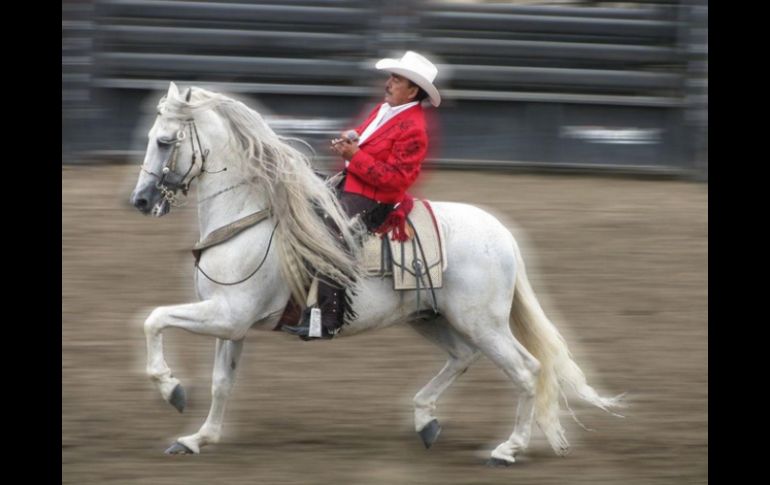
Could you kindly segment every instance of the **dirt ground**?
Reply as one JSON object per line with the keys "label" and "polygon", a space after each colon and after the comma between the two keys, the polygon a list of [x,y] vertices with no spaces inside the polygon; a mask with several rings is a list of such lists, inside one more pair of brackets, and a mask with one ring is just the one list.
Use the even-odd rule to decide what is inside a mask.
{"label": "dirt ground", "polygon": [[169,365],[188,390],[188,408],[181,415],[163,401],[144,374],[143,320],[155,306],[193,301],[191,245],[197,240],[194,202],[160,219],[143,217],[127,204],[139,166],[63,166],[62,177],[62,483],[227,484],[658,484],[708,483],[708,187],[688,182],[603,177],[438,171],[427,174],[416,193],[434,200],[464,201],[489,208],[515,224],[533,286],[593,385],[607,394],[630,392],[624,420],[571,401],[588,432],[564,415],[572,453],[563,459],[554,455],[537,428],[528,454],[511,469],[494,469],[483,466],[489,452],[512,432],[516,400],[510,382],[484,358],[478,362],[443,395],[436,414],[445,429],[433,449],[425,450],[412,427],[411,397],[444,365],[444,354],[407,327],[395,327],[349,339],[304,343],[280,332],[250,332],[227,415],[224,440],[195,456],[164,456],[163,451],[176,437],[196,431],[208,412],[214,340],[173,330],[164,334]]}

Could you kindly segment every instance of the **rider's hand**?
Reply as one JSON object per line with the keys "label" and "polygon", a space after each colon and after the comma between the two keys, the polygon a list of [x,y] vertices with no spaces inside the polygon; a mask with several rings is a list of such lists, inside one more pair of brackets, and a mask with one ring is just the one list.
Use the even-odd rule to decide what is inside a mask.
{"label": "rider's hand", "polygon": [[347,139],[340,140],[333,140],[332,148],[335,152],[346,160],[350,160],[359,149],[357,141],[351,141]]}

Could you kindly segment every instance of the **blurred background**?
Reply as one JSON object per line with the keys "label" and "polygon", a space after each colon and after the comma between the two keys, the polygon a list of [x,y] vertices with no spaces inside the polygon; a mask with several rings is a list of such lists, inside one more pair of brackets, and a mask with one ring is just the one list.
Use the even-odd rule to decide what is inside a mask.
{"label": "blurred background", "polygon": [[[65,0],[62,6],[62,483],[195,484],[472,484],[497,483],[568,484],[637,484],[708,483],[708,4],[699,0],[654,0],[638,2],[541,1],[293,0],[274,1]],[[436,414],[445,429],[435,446],[426,452],[412,427],[412,396],[441,369],[446,356],[408,327],[394,327],[355,338],[308,345],[280,332],[249,334],[226,417],[224,440],[196,457],[167,457],[161,453],[175,438],[198,430],[208,411],[214,340],[170,329],[164,341],[169,365],[186,387],[189,404],[182,416],[163,402],[144,373],[145,350],[142,323],[155,306],[195,301],[191,247],[197,239],[196,195],[161,219],[143,217],[127,203],[138,173],[155,106],[171,81],[235,95],[260,112],[277,132],[306,139],[319,152],[313,163],[329,169],[335,162],[326,148],[329,138],[358,123],[381,97],[385,76],[372,68],[376,59],[399,56],[409,48],[425,54],[438,65],[443,104],[431,112],[436,125],[432,154],[414,192],[428,199],[476,204],[498,215],[519,240],[533,287],[591,382],[605,394],[630,393],[624,420],[570,401],[589,433],[565,415],[563,420],[573,451],[567,458],[555,457],[537,429],[529,451],[514,469],[484,469],[489,452],[511,434],[516,401],[511,382],[483,358],[440,398]]]}
{"label": "blurred background", "polygon": [[223,1],[83,0],[62,2],[62,74],[63,160],[76,163],[85,153],[94,158],[120,157],[143,148],[145,140],[132,137],[144,105],[153,107],[171,79],[183,86],[198,85],[260,101],[256,107],[279,132],[325,141],[360,118],[382,92],[383,74],[373,69],[374,61],[412,49],[427,54],[440,68],[438,82],[445,100],[440,112],[441,147],[431,161],[442,166],[487,167],[528,165],[543,168],[583,168],[684,174],[707,179],[708,6],[706,0],[651,0],[639,2],[539,1],[494,2],[395,0],[345,0]]}

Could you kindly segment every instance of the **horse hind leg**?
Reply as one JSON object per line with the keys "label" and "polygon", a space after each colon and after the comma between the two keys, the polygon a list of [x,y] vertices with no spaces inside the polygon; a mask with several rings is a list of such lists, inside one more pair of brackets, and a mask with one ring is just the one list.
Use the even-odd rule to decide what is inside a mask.
{"label": "horse hind leg", "polygon": [[447,362],[437,375],[414,396],[414,414],[415,430],[420,436],[426,448],[430,448],[437,438],[441,431],[441,427],[434,415],[437,400],[444,391],[478,359],[481,354],[478,350],[447,324],[445,319],[437,319],[439,320],[410,322],[410,325],[422,335],[429,340],[445,350],[449,355]]}
{"label": "horse hind leg", "polygon": [[[514,430],[508,439],[493,450],[488,464],[494,466],[507,466],[515,462],[515,456],[523,452],[529,445],[534,414],[537,377],[540,371],[540,365],[536,358],[531,355],[523,345],[516,340],[510,330],[507,318],[496,319],[489,317],[493,324],[470,336],[471,341],[512,381],[519,395]],[[482,328],[475,325],[471,328]]]}

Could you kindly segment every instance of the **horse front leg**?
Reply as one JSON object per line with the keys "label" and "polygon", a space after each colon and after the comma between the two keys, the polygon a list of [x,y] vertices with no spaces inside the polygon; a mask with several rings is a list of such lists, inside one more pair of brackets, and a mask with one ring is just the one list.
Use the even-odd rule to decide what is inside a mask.
{"label": "horse front leg", "polygon": [[147,349],[147,373],[160,391],[162,397],[180,412],[184,409],[186,402],[185,392],[179,380],[172,373],[165,360],[163,349],[162,331],[168,327],[175,327],[184,329],[194,333],[208,335],[224,339],[239,340],[243,337],[248,329],[248,325],[241,326],[227,320],[228,313],[223,303],[217,300],[207,300],[202,302],[156,308],[145,321],[144,326]]}
{"label": "horse front leg", "polygon": [[197,433],[179,438],[171,447],[166,450],[166,454],[182,454],[199,453],[202,446],[219,442],[221,436],[226,405],[234,384],[236,371],[243,347],[243,339],[238,341],[217,339],[215,357],[212,379],[212,400],[210,410],[207,418],[203,425]]}

